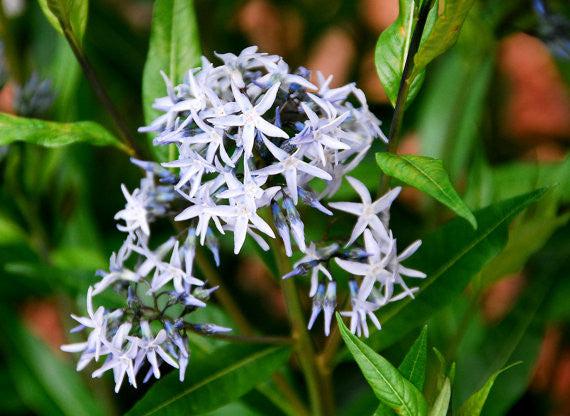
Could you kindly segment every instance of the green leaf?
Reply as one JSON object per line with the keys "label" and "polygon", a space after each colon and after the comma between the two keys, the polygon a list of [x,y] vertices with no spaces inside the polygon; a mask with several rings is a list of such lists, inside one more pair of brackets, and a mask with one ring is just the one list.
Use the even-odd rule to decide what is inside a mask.
{"label": "green leaf", "polygon": [[498,254],[507,242],[509,222],[519,213],[542,196],[546,192],[544,188],[527,194],[494,204],[474,214],[479,225],[476,231],[463,220],[457,219],[451,221],[439,229],[425,237],[419,250],[408,261],[406,265],[425,272],[427,276],[420,284],[414,299],[407,298],[382,308],[380,319],[383,329],[372,334],[368,344],[378,351],[390,345],[410,331],[423,323],[434,313],[440,309],[461,293],[471,280],[488,261]]}
{"label": "green leaf", "polygon": [[129,416],[158,414],[163,415],[194,414],[210,411],[229,403],[243,395],[268,378],[284,364],[290,354],[290,350],[286,348],[255,345],[241,345],[237,344],[220,348],[208,357],[196,362],[191,361],[189,365],[188,378],[183,384],[178,381],[178,374],[172,373],[155,383],[143,398],[128,412]]}
{"label": "green leaf", "polygon": [[0,113],[0,146],[7,145],[17,141],[22,141],[28,143],[49,147],[57,147],[82,142],[94,145],[104,145],[115,146],[126,151],[125,146],[102,126],[96,122],[88,121],[69,123],[61,123],[21,117]]}
{"label": "green leaf", "polygon": [[427,351],[427,325],[423,327],[423,328],[419,336],[405,356],[398,369],[403,376],[410,381],[420,391],[422,391],[425,379]]}
{"label": "green leaf", "polygon": [[[143,107],[146,123],[149,124],[162,113],[151,107],[155,99],[166,95],[166,87],[160,71],[164,71],[174,85],[181,83],[186,72],[191,69],[200,65],[200,59],[201,51],[197,23],[194,11],[193,0],[157,0],[154,7],[149,49],[143,73]],[[170,146],[152,146],[152,150],[159,161],[169,160],[168,155]]]}
{"label": "green leaf", "polygon": [[15,241],[26,241],[27,237],[27,233],[11,218],[7,215],[0,211],[0,245],[3,245],[11,243]]}
{"label": "green leaf", "polygon": [[429,412],[429,416],[446,416],[448,408],[450,403],[451,393],[451,387],[450,378],[446,377],[443,386],[436,399],[432,407]]}
{"label": "green leaf", "polygon": [[498,371],[491,376],[480,390],[475,393],[463,404],[455,415],[456,416],[476,416],[480,415],[486,400],[493,385],[499,374],[520,363],[514,363]]}
{"label": "green leaf", "polygon": [[459,196],[453,187],[445,170],[442,161],[425,156],[407,155],[398,155],[386,152],[376,153],[376,160],[379,166],[384,173],[401,181],[415,187],[433,197],[453,210],[460,216],[468,220],[475,229],[477,226],[477,221],[469,209]]}
{"label": "green leaf", "polygon": [[74,34],[80,45],[83,39],[87,22],[89,1],[87,0],[37,0],[46,17],[53,27],[64,37],[64,30]]}
{"label": "green leaf", "polygon": [[[425,379],[427,351],[427,324],[422,330],[419,336],[406,354],[399,367],[398,366],[398,371],[417,388],[420,392],[422,391]],[[380,404],[373,415],[377,416],[393,414],[384,404]]]}
{"label": "green leaf", "polygon": [[103,415],[108,414],[107,410],[102,409],[101,404],[94,400],[82,381],[80,375],[68,364],[64,362],[49,349],[45,344],[30,333],[19,321],[17,317],[7,307],[1,307],[0,312],[3,318],[0,322],[0,329],[3,334],[10,334],[3,338],[2,347],[11,371],[17,389],[25,403],[37,414],[78,416]]}
{"label": "green leaf", "polygon": [[379,400],[399,413],[405,415],[414,416],[427,414],[427,404],[420,391],[386,360],[352,334],[344,324],[338,312],[336,316],[341,335],[349,350],[355,359],[365,377]]}
{"label": "green leaf", "polygon": [[453,180],[463,176],[471,178],[471,174],[466,172],[474,152],[479,149],[478,143],[482,135],[482,120],[488,105],[488,94],[495,69],[495,46],[491,30],[485,20],[471,13],[464,26],[458,43],[450,52],[446,54],[430,72],[430,78],[419,104],[418,128],[421,139],[421,154],[443,160]]}
{"label": "green leaf", "polygon": [[[417,16],[412,2],[408,0],[399,0],[399,14],[396,20],[386,29],[381,34],[378,40],[375,51],[375,62],[378,75],[386,93],[394,107],[397,99],[400,82],[404,68],[405,62]],[[418,92],[424,77],[424,72],[421,72],[411,83],[408,95],[407,102],[411,102]]]}
{"label": "green leaf", "polygon": [[461,27],[470,9],[475,0],[445,0],[445,7],[443,13],[437,18],[433,27],[426,40],[421,44],[419,49],[414,58],[414,63],[413,74],[418,75],[435,58],[449,49],[458,39]]}
{"label": "green leaf", "polygon": [[537,216],[536,218],[524,219],[515,225],[510,232],[508,243],[502,252],[484,267],[481,272],[477,281],[478,286],[484,288],[506,276],[511,275],[520,271],[531,256],[543,246],[556,229],[567,223],[570,218],[570,212],[557,217],[547,217]]}
{"label": "green leaf", "polygon": [[[454,388],[454,399],[457,404],[462,403],[496,371],[504,367],[507,363],[521,361],[522,363],[501,377],[500,383],[495,384],[486,401],[485,415],[504,415],[513,404],[517,402],[526,390],[532,375],[544,336],[545,327],[549,321],[544,312],[553,302],[553,296],[557,291],[556,282],[565,280],[565,272],[570,264],[570,250],[564,237],[565,247],[562,252],[554,255],[556,248],[552,243],[543,249],[533,264],[533,278],[527,282],[527,286],[515,305],[499,324],[490,327],[478,319],[473,321],[456,354],[461,373],[470,377],[459,377]],[[568,236],[568,226],[565,231],[560,229],[559,236]],[[538,268],[538,262],[544,265]]]}

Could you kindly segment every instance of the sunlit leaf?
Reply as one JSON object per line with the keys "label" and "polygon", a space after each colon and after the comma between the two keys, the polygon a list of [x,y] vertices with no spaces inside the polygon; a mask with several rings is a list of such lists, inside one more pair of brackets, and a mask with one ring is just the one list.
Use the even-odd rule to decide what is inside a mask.
{"label": "sunlit leaf", "polygon": [[477,226],[477,221],[469,209],[454,189],[444,168],[442,161],[425,156],[409,155],[398,155],[386,152],[380,152],[376,154],[376,159],[378,164],[384,173],[416,188],[424,192],[433,197],[450,208],[462,217],[468,220],[475,229]]}
{"label": "sunlit leaf", "polygon": [[350,352],[353,356],[378,399],[383,403],[403,415],[415,416],[427,414],[427,403],[419,390],[385,359],[352,334],[344,324],[339,314],[337,313],[337,320],[341,335]]}
{"label": "sunlit leaf", "polygon": [[49,147],[54,147],[63,146],[75,143],[87,143],[92,145],[105,146],[114,146],[125,150],[124,145],[101,125],[95,122],[89,121],[85,121],[70,123],[61,123],[21,117],[0,113],[0,146],[7,145],[12,143],[18,141]]}
{"label": "sunlit leaf", "polygon": [[[200,65],[201,48],[199,41],[197,23],[192,0],[156,0],[154,7],[149,49],[143,73],[143,109],[146,123],[149,124],[162,113],[152,108],[152,104],[156,98],[166,96],[166,88],[164,80],[160,74],[162,69],[174,85],[181,83],[186,72],[191,69]],[[169,146],[151,146],[157,160],[163,161],[168,160]]]}
{"label": "sunlit leaf", "polygon": [[89,0],[37,0],[46,17],[53,27],[63,36],[65,31],[69,31],[74,34],[81,45],[87,23]]}
{"label": "sunlit leaf", "polygon": [[177,373],[173,372],[155,383],[143,398],[129,411],[127,415],[147,415],[158,414],[162,415],[195,414],[213,410],[226,404],[238,398],[268,378],[284,364],[291,351],[286,348],[236,344],[221,348],[198,362],[190,361],[187,379],[184,383],[180,383]]}

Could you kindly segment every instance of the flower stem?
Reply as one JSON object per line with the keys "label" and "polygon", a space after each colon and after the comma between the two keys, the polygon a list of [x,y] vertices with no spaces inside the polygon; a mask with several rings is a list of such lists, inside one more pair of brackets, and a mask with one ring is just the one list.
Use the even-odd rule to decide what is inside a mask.
{"label": "flower stem", "polygon": [[[400,82],[397,99],[388,137],[388,152],[395,153],[399,143],[401,130],[405,108],[410,87],[415,77],[412,77],[412,73],[414,57],[419,48],[421,40],[429,12],[433,6],[435,0],[428,0],[423,3],[418,14],[418,20],[414,29],[407,54]],[[384,193],[388,190],[391,178],[387,175],[383,175],[381,181],[380,194]]]}
{"label": "flower stem", "polygon": [[[290,278],[281,280],[282,288],[287,310],[291,324],[291,334],[294,344],[294,348],[300,363],[307,385],[312,414],[315,415],[334,415],[334,402],[332,396],[330,374],[326,375],[319,372],[314,347],[308,331],[294,279]],[[289,260],[286,256],[283,246],[279,243],[277,239],[272,239],[272,249],[275,255],[280,276],[289,272],[290,266]]]}
{"label": "flower stem", "polygon": [[203,253],[200,247],[197,246],[195,258],[197,264],[207,280],[212,286],[220,286],[214,293],[222,306],[230,315],[235,322],[240,332],[247,336],[253,336],[253,331],[251,326],[241,311],[237,304],[226,289],[219,274],[215,268],[213,268]]}
{"label": "flower stem", "polygon": [[[253,329],[230,294],[226,289],[218,272],[211,265],[204,255],[200,247],[197,247],[195,259],[198,266],[208,281],[214,286],[218,285],[219,287],[214,293],[222,306],[230,315],[236,324],[238,328],[244,335],[237,337],[223,336],[224,339],[235,341],[248,342],[269,342],[272,338],[274,343],[279,338],[280,341],[295,342],[289,337],[257,337],[253,336]],[[297,415],[302,416],[308,415],[305,405],[298,396],[296,392],[292,389],[286,379],[280,373],[275,373],[272,377],[275,384],[280,391],[289,401],[291,405],[295,410]],[[219,334],[215,338],[223,338]]]}
{"label": "flower stem", "polygon": [[81,68],[92,87],[99,100],[110,116],[120,133],[120,140],[127,146],[130,151],[131,155],[141,159],[148,159],[139,145],[130,132],[125,122],[111,100],[108,94],[102,85],[92,68],[83,49],[72,30],[66,22],[61,19],[58,19],[64,35]]}

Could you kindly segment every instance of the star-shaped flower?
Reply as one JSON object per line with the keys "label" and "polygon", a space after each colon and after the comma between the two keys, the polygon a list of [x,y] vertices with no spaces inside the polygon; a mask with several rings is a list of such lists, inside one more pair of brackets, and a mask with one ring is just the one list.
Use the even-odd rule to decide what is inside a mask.
{"label": "star-shaped flower", "polygon": [[255,135],[255,131],[258,130],[272,137],[276,137],[289,138],[288,134],[262,117],[272,106],[275,100],[280,84],[276,83],[269,89],[258,104],[253,106],[249,98],[240,91],[236,84],[232,82],[232,90],[237,103],[241,107],[242,114],[238,115],[230,115],[209,119],[213,124],[232,127],[243,127],[242,136],[242,141],[245,158],[248,159],[251,155],[254,143]]}
{"label": "star-shaped flower", "polygon": [[285,176],[288,191],[295,204],[297,204],[298,198],[298,191],[297,187],[298,181],[298,171],[304,172],[316,177],[326,180],[332,180],[331,175],[319,168],[303,161],[297,150],[294,154],[290,154],[276,146],[268,138],[262,137],[267,148],[278,161],[277,163],[263,168],[252,173],[255,175],[273,175],[281,173]]}
{"label": "star-shaped flower", "polygon": [[363,203],[343,202],[334,202],[328,204],[333,208],[341,210],[358,216],[359,217],[349,240],[346,245],[346,248],[353,243],[364,231],[369,226],[376,234],[387,240],[389,239],[386,229],[378,216],[381,212],[388,209],[401,190],[401,187],[397,187],[389,191],[376,201],[372,202],[369,191],[363,183],[352,177],[346,176],[347,180],[361,197]]}

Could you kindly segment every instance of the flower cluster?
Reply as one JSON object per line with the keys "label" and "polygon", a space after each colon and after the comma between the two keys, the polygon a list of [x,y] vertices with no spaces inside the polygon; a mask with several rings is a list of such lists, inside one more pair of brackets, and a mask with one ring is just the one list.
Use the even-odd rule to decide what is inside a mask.
{"label": "flower cluster", "polygon": [[[206,290],[204,282],[193,276],[193,262],[197,242],[208,247],[219,265],[219,239],[228,232],[233,234],[234,253],[239,253],[248,235],[264,250],[270,250],[266,238],[280,238],[289,258],[297,250],[305,255],[284,278],[310,273],[313,307],[309,328],[324,309],[325,333],[329,334],[332,315],[336,307],[336,283],[327,267],[332,259],[341,267],[357,277],[349,282],[353,310],[343,313],[351,316],[351,331],[368,336],[367,317],[379,328],[374,312],[389,302],[413,295],[415,289],[409,289],[401,276],[424,277],[423,273],[403,267],[400,263],[420,246],[418,241],[398,256],[395,239],[388,226],[390,205],[399,193],[399,188],[391,190],[374,202],[362,182],[346,175],[358,165],[377,138],[386,141],[377,118],[370,111],[362,91],[351,84],[332,89],[330,80],[317,73],[317,86],[309,81],[310,72],[303,68],[291,73],[287,64],[280,57],[257,52],[257,47],[249,47],[236,56],[230,53],[217,55],[224,64],[215,66],[203,56],[201,67],[187,71],[182,84],[176,86],[163,74],[168,95],[155,100],[153,107],[165,113],[139,131],[157,133],[153,144],[176,146],[177,159],[159,163],[132,160],[147,172],[139,188],[131,193],[123,186],[127,206],[114,217],[122,222],[118,227],[128,235],[119,252],[111,257],[109,272],[100,272],[102,278],[88,293],[88,318],[76,318],[82,326],[93,329],[86,342],[63,347],[69,351],[82,351],[78,369],[104,354],[108,359],[93,375],[98,376],[108,369],[113,369],[118,390],[126,373],[131,384],[136,385],[135,376],[143,364],[149,363],[148,377],[161,375],[158,368],[160,361],[179,368],[182,380],[189,355],[186,331],[216,332],[227,330],[212,324],[191,324],[189,313],[204,306],[213,288]],[[328,207],[358,216],[356,225],[346,244],[336,241],[319,246],[306,240],[304,223],[299,211],[302,204],[332,217],[333,213]],[[156,248],[150,249],[150,224],[159,217],[172,218],[182,231]],[[92,297],[112,286],[127,298],[127,307],[112,310],[101,307],[93,312]],[[345,177],[362,199],[362,203],[336,202],[326,203],[341,187]],[[168,313],[170,306],[182,306],[175,317]],[[315,182],[324,182],[321,193],[315,192]]]}

